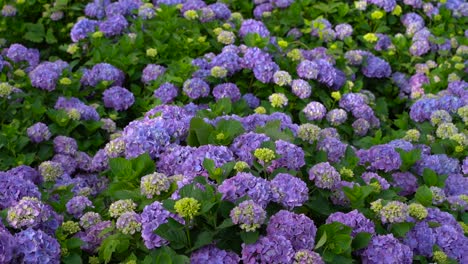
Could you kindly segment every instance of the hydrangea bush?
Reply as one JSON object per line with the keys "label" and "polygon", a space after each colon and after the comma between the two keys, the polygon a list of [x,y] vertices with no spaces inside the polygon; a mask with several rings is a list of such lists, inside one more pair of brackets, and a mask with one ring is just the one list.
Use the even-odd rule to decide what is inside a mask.
{"label": "hydrangea bush", "polygon": [[460,0],[360,0],[356,1],[282,0],[91,0],[8,0],[0,4],[0,263],[375,263],[468,263],[468,19],[468,4]]}

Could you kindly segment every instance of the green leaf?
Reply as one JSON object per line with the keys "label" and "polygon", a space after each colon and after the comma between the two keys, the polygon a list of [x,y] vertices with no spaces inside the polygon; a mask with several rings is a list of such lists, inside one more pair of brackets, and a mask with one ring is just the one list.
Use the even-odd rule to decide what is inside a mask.
{"label": "green leaf", "polygon": [[354,186],[353,188],[345,187],[343,187],[343,191],[345,194],[349,199],[353,208],[363,208],[365,203],[365,199],[373,192],[374,188],[371,186]]}
{"label": "green leaf", "polygon": [[205,145],[209,143],[209,139],[208,141],[209,136],[214,129],[210,124],[205,123],[202,118],[197,117],[195,117],[191,119],[190,125],[189,134],[187,138],[187,143],[191,146],[196,146]]}
{"label": "green leaf", "polygon": [[194,245],[192,249],[190,250],[195,250],[211,243],[212,243],[214,235],[214,233],[209,231],[202,231],[197,237],[194,243]]}
{"label": "green leaf", "polygon": [[276,121],[271,121],[267,123],[264,127],[257,127],[256,132],[257,133],[261,133],[265,134],[273,140],[273,141],[280,140],[280,139],[288,142],[292,142],[294,139],[292,132],[287,129],[286,129],[282,131],[281,128],[281,121],[279,120],[274,120]]}
{"label": "green leaf", "polygon": [[352,242],[352,249],[355,250],[359,250],[364,248],[367,247],[368,244],[372,237],[372,234],[371,234],[367,232],[359,232],[355,237]]}
{"label": "green leaf", "polygon": [[80,239],[75,237],[68,239],[66,243],[67,243],[67,248],[70,249],[75,249],[80,247],[83,243],[84,242]]}
{"label": "green leaf", "polygon": [[404,223],[398,223],[392,224],[391,228],[391,232],[395,235],[395,237],[401,238],[405,236],[408,231],[414,226],[414,223],[402,222]]}
{"label": "green leaf", "polygon": [[320,239],[317,243],[315,247],[315,249],[319,249],[320,248],[326,243],[327,239],[327,235],[326,231],[324,231]]}
{"label": "green leaf", "polygon": [[113,158],[109,160],[109,164],[111,175],[112,176],[116,178],[124,178],[128,176],[129,175],[133,174],[132,163],[131,161],[124,158],[118,157],[117,158]]}
{"label": "green leaf", "polygon": [[421,149],[414,149],[407,152],[401,149],[396,149],[396,150],[400,155],[402,161],[402,165],[400,166],[400,170],[403,171],[407,171],[420,159],[421,155]]}
{"label": "green leaf", "polygon": [[245,244],[251,244],[255,243],[258,239],[259,237],[259,233],[258,231],[252,232],[247,232],[243,231],[239,233],[241,234],[240,235],[242,240]]}
{"label": "green leaf", "polygon": [[25,27],[26,27],[28,31],[24,34],[23,38],[25,38],[25,39],[33,42],[38,43],[42,42],[45,36],[45,31],[44,26],[40,23],[35,24],[31,23],[25,23]]}
{"label": "green leaf", "polygon": [[175,220],[171,218],[170,218],[167,223],[160,225],[156,231],[155,232],[156,234],[170,242],[172,248],[176,249],[180,249],[188,246],[188,243],[186,235],[184,231],[184,226]]}
{"label": "green leaf", "polygon": [[438,177],[436,173],[433,170],[426,168],[423,171],[423,177],[424,181],[427,186],[437,186],[438,184]]}
{"label": "green leaf", "polygon": [[142,176],[153,173],[155,170],[155,162],[153,161],[148,153],[144,153],[136,158],[131,160],[133,169],[135,174],[138,176]]}
{"label": "green leaf", "polygon": [[433,196],[431,191],[430,188],[424,185],[418,188],[415,195],[415,199],[421,204],[425,206],[429,206],[432,204],[432,200]]}
{"label": "green leaf", "polygon": [[215,168],[215,162],[211,159],[205,158],[203,162],[203,167],[207,170],[210,175],[213,174],[214,174]]}
{"label": "green leaf", "polygon": [[61,259],[62,262],[66,264],[81,264],[83,263],[81,258],[79,254],[75,253],[73,253],[71,254],[66,256]]}
{"label": "green leaf", "polygon": [[103,241],[99,249],[99,254],[100,258],[104,260],[105,264],[106,263],[110,262],[112,255],[116,250],[116,249],[120,243],[120,241],[110,236]]}
{"label": "green leaf", "polygon": [[57,40],[55,36],[54,37],[53,29],[49,28],[47,31],[45,38],[45,39],[48,44],[52,44],[57,43]]}
{"label": "green leaf", "polygon": [[219,226],[217,226],[218,229],[222,229],[234,226],[233,222],[232,222],[231,218],[229,218],[225,219]]}

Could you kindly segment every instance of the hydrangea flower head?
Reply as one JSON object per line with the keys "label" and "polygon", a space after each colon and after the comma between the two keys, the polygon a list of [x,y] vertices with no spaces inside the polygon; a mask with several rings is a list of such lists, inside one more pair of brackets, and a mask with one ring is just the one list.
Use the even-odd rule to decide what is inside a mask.
{"label": "hydrangea flower head", "polygon": [[200,202],[193,198],[189,197],[186,197],[179,200],[175,203],[174,208],[176,211],[181,217],[191,219],[198,215],[201,206]]}
{"label": "hydrangea flower head", "polygon": [[251,200],[247,200],[239,204],[238,206],[231,210],[230,215],[231,219],[234,224],[239,224],[241,229],[246,230],[244,231],[250,232],[254,231],[262,225],[266,219],[266,211],[262,207]]}

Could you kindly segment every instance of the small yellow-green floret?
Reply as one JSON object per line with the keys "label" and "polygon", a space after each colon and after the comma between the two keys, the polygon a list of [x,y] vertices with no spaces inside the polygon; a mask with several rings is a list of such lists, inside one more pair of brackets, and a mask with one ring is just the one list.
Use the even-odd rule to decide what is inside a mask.
{"label": "small yellow-green floret", "polygon": [[198,215],[201,205],[196,199],[190,197],[186,197],[179,200],[175,203],[174,208],[176,211],[181,217],[191,219]]}

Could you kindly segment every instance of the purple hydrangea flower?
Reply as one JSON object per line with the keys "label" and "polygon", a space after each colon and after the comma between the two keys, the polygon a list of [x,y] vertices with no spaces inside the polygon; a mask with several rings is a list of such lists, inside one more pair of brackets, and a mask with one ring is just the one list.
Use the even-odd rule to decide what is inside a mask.
{"label": "purple hydrangea flower", "polygon": [[303,99],[307,98],[311,95],[312,89],[312,88],[308,82],[304,80],[300,79],[295,79],[297,80],[293,80],[291,84],[291,89],[293,93],[301,99]]}
{"label": "purple hydrangea flower", "polygon": [[318,253],[311,251],[307,249],[303,249],[296,252],[294,256],[294,263],[301,264],[307,264],[311,263],[316,264],[325,264],[325,263],[322,258]]}
{"label": "purple hydrangea flower", "polygon": [[382,170],[386,172],[399,169],[402,163],[399,153],[395,149],[395,148],[387,144],[382,145],[377,145],[372,147],[368,150],[364,150],[364,152],[359,152],[358,156],[360,159],[360,164],[370,163],[369,169],[378,170]]}
{"label": "purple hydrangea flower", "polygon": [[378,40],[375,46],[374,47],[375,50],[380,51],[386,50],[393,46],[391,39],[390,38],[390,37],[384,34],[378,34],[380,33],[376,34],[378,38]]}
{"label": "purple hydrangea flower", "polygon": [[102,221],[93,225],[86,230],[78,233],[75,236],[84,242],[81,246],[81,249],[89,253],[95,253],[98,248],[101,244],[104,239],[111,235],[111,232],[103,232],[104,230],[112,227],[112,221]]}
{"label": "purple hydrangea flower", "polygon": [[241,58],[235,52],[223,51],[223,52],[217,55],[212,59],[208,65],[207,70],[211,70],[212,68],[216,66],[221,67],[227,70],[227,72],[228,76],[232,75],[238,71],[241,70]]}
{"label": "purple hydrangea flower", "polygon": [[54,107],[54,108],[58,110],[62,109],[68,111],[73,111],[75,110],[79,112],[80,116],[80,120],[93,120],[98,121],[99,119],[99,115],[96,110],[96,109],[83,103],[77,98],[72,97],[69,99],[64,98],[66,97],[59,97]]}
{"label": "purple hydrangea flower", "polygon": [[[182,8],[180,10],[182,14],[189,10],[198,10],[204,7],[206,7],[206,3],[204,1],[200,0],[192,0],[190,1],[184,1],[183,4]],[[158,2],[162,2],[163,1],[159,0]],[[168,0],[163,0],[166,1]],[[173,0],[169,0],[171,1]]]}
{"label": "purple hydrangea flower", "polygon": [[339,24],[335,26],[336,37],[341,40],[343,40],[347,37],[351,36],[353,32],[353,30],[352,26],[346,23],[342,23],[344,24]]}
{"label": "purple hydrangea flower", "polygon": [[10,177],[13,179],[17,179],[19,178],[20,180],[29,181],[33,183],[38,184],[42,183],[42,179],[41,176],[37,170],[32,168],[32,167],[24,165],[20,165],[20,166],[15,167],[6,172],[8,173],[6,174],[10,174],[14,177]]}
{"label": "purple hydrangea flower", "polygon": [[343,124],[347,119],[347,114],[345,110],[341,109],[333,109],[329,111],[326,116],[327,121],[333,126],[337,126]]}
{"label": "purple hydrangea flower", "polygon": [[317,79],[319,74],[319,69],[320,71],[319,65],[314,61],[306,60],[302,60],[297,67],[297,73],[299,77],[306,79]]}
{"label": "purple hydrangea flower", "polygon": [[401,22],[406,28],[406,34],[408,35],[412,35],[417,32],[424,28],[425,22],[424,24],[424,20],[420,15],[410,12],[412,13],[407,13],[401,17]]}
{"label": "purple hydrangea flower", "polygon": [[125,153],[126,157],[136,157],[146,152],[150,154],[154,158],[159,156],[164,149],[170,142],[170,135],[164,127],[164,121],[163,123],[160,118],[141,120],[137,120],[132,122],[123,129],[122,138],[125,142]]}
{"label": "purple hydrangea flower", "polygon": [[342,96],[342,97],[339,102],[339,106],[347,111],[351,111],[355,108],[361,105],[366,104],[366,100],[364,95],[360,93],[347,93]]}
{"label": "purple hydrangea flower", "polygon": [[282,140],[275,140],[276,152],[281,158],[273,160],[268,168],[269,171],[273,171],[274,169],[281,168],[287,168],[291,170],[300,170],[301,167],[305,165],[304,152],[301,147],[295,145],[286,141]]}
{"label": "purple hydrangea flower", "polygon": [[309,170],[309,178],[312,182],[313,180],[315,184],[318,188],[329,189],[333,189],[336,184],[341,181],[341,177],[338,171],[332,166],[327,162],[323,162],[315,165]]}
{"label": "purple hydrangea flower", "polygon": [[70,155],[60,154],[56,154],[52,159],[52,161],[61,164],[62,170],[63,168],[64,173],[70,175],[74,173],[76,169],[77,163],[74,157]]}
{"label": "purple hydrangea flower", "polygon": [[380,176],[376,173],[372,172],[366,172],[361,175],[361,177],[368,186],[372,181],[373,179],[377,181],[379,183],[380,187],[382,190],[386,190],[389,189],[390,185],[385,178],[384,178]]}
{"label": "purple hydrangea flower", "polygon": [[413,166],[413,167],[417,175],[422,175],[425,168],[431,169],[438,174],[455,174],[460,172],[459,162],[457,159],[448,157],[446,154],[437,154],[435,155],[422,155],[420,160],[417,161]]}
{"label": "purple hydrangea flower", "polygon": [[319,102],[311,102],[301,111],[303,111],[307,119],[312,121],[315,120],[322,120],[325,115],[327,111],[324,105]]}
{"label": "purple hydrangea flower", "polygon": [[166,68],[163,66],[155,64],[148,64],[143,70],[141,79],[143,83],[147,84],[151,82],[152,81],[156,80],[166,72]]}
{"label": "purple hydrangea flower", "polygon": [[279,70],[279,66],[274,62],[272,61],[268,61],[263,64],[258,63],[256,64],[255,65],[253,69],[254,75],[256,79],[263,83],[267,83],[271,82],[272,79],[275,72]]}
{"label": "purple hydrangea flower", "polygon": [[220,263],[229,264],[235,264],[239,263],[240,259],[236,253],[220,249],[212,245],[209,245],[197,250],[191,254],[190,259],[190,263],[195,264],[216,264]]}
{"label": "purple hydrangea flower", "polygon": [[113,87],[106,89],[103,93],[103,99],[105,107],[110,108],[112,108],[118,111],[122,111],[126,110],[130,107],[132,106],[135,101],[135,99],[132,92],[122,87],[118,86],[113,86]]}
{"label": "purple hydrangea flower", "polygon": [[391,69],[390,64],[384,60],[378,57],[374,56],[369,56],[371,57],[368,57],[365,64],[362,68],[362,72],[366,77],[371,78],[381,78],[390,77],[392,72]]}
{"label": "purple hydrangea flower", "polygon": [[253,175],[249,173],[245,173],[239,172],[234,177],[224,180],[223,183],[218,186],[218,191],[223,195],[223,199],[233,202],[235,202],[240,198],[247,196],[262,207],[266,207],[271,198],[271,184],[266,180],[262,178]]}
{"label": "purple hydrangea flower", "polygon": [[274,6],[270,3],[264,3],[259,5],[258,4],[255,8],[254,7],[253,14],[255,18],[261,20],[264,14],[265,13],[272,12],[274,8]]}
{"label": "purple hydrangea flower", "polygon": [[335,222],[339,222],[352,228],[353,229],[351,235],[353,238],[359,233],[363,232],[367,232],[375,236],[375,227],[374,223],[357,210],[354,210],[348,213],[337,212],[330,215],[326,221],[326,225]]}
{"label": "purple hydrangea flower", "polygon": [[106,20],[100,22],[99,25],[99,30],[103,32],[106,37],[110,37],[122,34],[123,30],[127,28],[129,24],[125,17],[122,15],[117,14],[107,18]]}
{"label": "purple hydrangea flower", "polygon": [[468,177],[464,176],[461,174],[450,174],[446,180],[445,181],[445,186],[444,190],[448,196],[463,195],[468,195]]}
{"label": "purple hydrangea flower", "polygon": [[61,74],[64,69],[68,67],[68,63],[60,60],[53,62],[44,62],[35,67],[32,71],[30,71],[28,75],[31,81],[31,85],[37,88],[48,91],[53,91],[56,87],[56,83]]}
{"label": "purple hydrangea flower", "polygon": [[72,215],[76,218],[78,218],[82,216],[86,208],[89,207],[93,208],[94,207],[92,203],[87,197],[83,196],[75,196],[67,202],[66,206],[67,210],[67,214],[68,213]]}
{"label": "purple hydrangea flower", "polygon": [[166,82],[167,83],[162,84],[159,88],[154,91],[154,97],[159,98],[163,104],[167,104],[172,102],[177,96],[178,94],[178,90],[176,86],[170,83]]}
{"label": "purple hydrangea flower", "polygon": [[16,247],[16,240],[8,230],[0,223],[0,263],[10,263],[10,261],[12,261]]}
{"label": "purple hydrangea flower", "polygon": [[250,93],[246,93],[248,94],[244,94],[242,97],[247,103],[248,106],[253,109],[259,106],[260,104],[260,100],[254,95]]}
{"label": "purple hydrangea flower", "polygon": [[93,157],[91,163],[90,170],[96,172],[98,172],[106,170],[108,167],[109,158],[104,149],[100,149]]}
{"label": "purple hydrangea flower", "polygon": [[84,11],[86,16],[94,18],[102,19],[105,15],[105,6],[109,5],[110,4],[110,0],[94,0],[94,2],[88,3],[86,6]]}
{"label": "purple hydrangea flower", "polygon": [[208,5],[208,9],[209,8],[214,12],[216,20],[217,19],[222,20],[226,20],[230,18],[231,16],[231,12],[229,8],[226,4],[219,2],[216,3]]}
{"label": "purple hydrangea flower", "polygon": [[77,143],[75,139],[73,138],[68,137],[64,136],[58,136],[53,139],[54,144],[54,149],[55,153],[60,154],[70,155],[74,155],[78,149]]}
{"label": "purple hydrangea flower", "polygon": [[302,206],[304,202],[308,201],[308,189],[306,183],[299,178],[298,178],[286,173],[278,173],[275,177],[271,182],[271,200],[281,204],[287,208],[291,209],[295,207]]}
{"label": "purple hydrangea flower", "polygon": [[252,19],[248,19],[243,21],[239,30],[239,35],[244,38],[247,34],[252,33],[256,33],[261,36],[261,37],[266,38],[270,36],[270,32],[269,31],[266,27],[263,22]]}
{"label": "purple hydrangea flower", "polygon": [[190,157],[195,148],[187,146],[181,146],[177,144],[173,144],[167,146],[165,150],[160,156],[158,163],[157,162],[158,171],[166,174],[167,175],[175,175],[184,173],[182,166],[185,160]]}
{"label": "purple hydrangea flower", "polygon": [[80,217],[80,226],[85,229],[87,229],[96,224],[102,221],[102,220],[101,216],[97,213],[93,212],[87,212]]}
{"label": "purple hydrangea flower", "polygon": [[91,33],[95,32],[96,28],[97,26],[98,28],[98,21],[92,20],[85,18],[83,18],[73,25],[73,26],[70,33],[71,40],[74,42],[78,42],[79,40],[84,39]]}
{"label": "purple hydrangea flower", "polygon": [[406,235],[403,241],[404,244],[410,247],[413,252],[419,255],[422,255],[430,258],[433,254],[433,247],[435,243],[435,238],[433,230],[429,226],[427,221],[423,221],[415,224],[415,225]]}
{"label": "purple hydrangea flower", "polygon": [[144,241],[146,247],[149,249],[160,247],[168,243],[162,238],[153,232],[162,224],[167,223],[169,216],[170,218],[170,213],[163,207],[161,203],[156,201],[149,205],[145,206],[141,215],[141,219],[142,229],[141,234]]}
{"label": "purple hydrangea flower", "polygon": [[234,156],[232,152],[228,148],[224,146],[203,145],[193,151],[190,156],[189,155],[182,165],[183,175],[190,177],[200,176],[201,175],[208,176],[207,171],[203,167],[203,162],[205,158],[212,159],[215,163],[215,167],[220,167],[229,162],[234,160]]}
{"label": "purple hydrangea flower", "polygon": [[417,179],[412,173],[408,172],[396,172],[392,174],[392,178],[393,180],[391,184],[394,187],[400,188],[401,190],[398,195],[406,196],[415,193],[418,187]]}
{"label": "purple hydrangea flower", "polygon": [[216,100],[220,100],[222,98],[230,98],[233,102],[237,101],[241,98],[241,94],[239,88],[233,83],[224,83],[216,86],[214,88],[212,92]]}
{"label": "purple hydrangea flower", "polygon": [[51,133],[49,130],[47,125],[41,122],[38,122],[33,125],[27,129],[27,132],[28,136],[32,142],[37,143],[38,143],[49,140],[51,137]]}
{"label": "purple hydrangea flower", "polygon": [[206,82],[199,78],[193,78],[184,82],[183,89],[184,93],[190,98],[193,99],[197,99],[201,97],[206,97],[209,95],[210,89],[209,85]]}
{"label": "purple hydrangea flower", "polygon": [[2,210],[14,205],[24,197],[33,197],[40,198],[41,194],[37,186],[32,182],[21,177],[15,176],[15,174],[9,173],[0,172],[0,208]]}
{"label": "purple hydrangea flower", "polygon": [[370,242],[368,246],[361,255],[363,263],[367,264],[372,263],[392,263],[411,264],[413,257],[413,253],[409,247],[401,243],[391,234],[388,235],[378,235],[373,237]]}
{"label": "purple hydrangea flower", "polygon": [[242,244],[242,258],[243,263],[247,264],[264,263],[290,263],[294,255],[294,251],[291,242],[283,236],[277,235],[270,235],[272,236],[261,237],[256,243],[252,244]]}
{"label": "purple hydrangea flower", "polygon": [[31,227],[36,228],[42,223],[47,221],[51,214],[50,210],[40,201],[34,197],[23,197],[18,203],[8,209],[7,219],[10,226],[16,229],[27,228]]}
{"label": "purple hydrangea flower", "polygon": [[468,238],[461,232],[460,232],[454,227],[450,225],[445,225],[445,224],[441,226],[434,229],[435,236],[436,240],[436,244],[446,253],[448,257],[455,259],[458,263],[465,263],[468,261],[468,257],[466,253],[468,249]]}
{"label": "purple hydrangea flower", "polygon": [[314,223],[314,221],[303,214],[298,214],[284,210],[282,210],[277,213],[271,217],[267,227],[267,232],[268,236],[273,236],[278,235],[282,236],[291,243],[292,247],[296,251],[303,249],[310,249],[314,248],[315,240],[317,229]]}
{"label": "purple hydrangea flower", "polygon": [[325,151],[327,153],[327,157],[328,161],[333,162],[339,162],[344,155],[347,147],[347,144],[343,143],[338,139],[334,137],[326,137],[324,138],[319,140],[317,145],[317,149],[321,151]]}
{"label": "purple hydrangea flower", "polygon": [[124,234],[128,235],[132,235],[136,233],[137,232],[141,231],[141,219],[140,215],[132,211],[128,212],[126,212],[119,216],[116,222],[116,228]]}
{"label": "purple hydrangea flower", "polygon": [[104,81],[112,82],[113,85],[118,86],[122,86],[125,79],[125,74],[119,69],[110,64],[106,63],[99,63],[94,65],[91,70],[85,70],[81,79],[81,84],[95,87],[99,82]]}
{"label": "purple hydrangea flower", "polygon": [[16,246],[15,251],[15,256],[17,256],[21,259],[20,263],[60,263],[61,248],[59,244],[56,239],[48,235],[40,230],[36,230],[29,228],[16,234],[15,237]]}
{"label": "purple hydrangea flower", "polygon": [[260,227],[265,222],[266,218],[266,212],[263,207],[251,200],[246,200],[231,210],[230,215],[231,219],[234,224],[239,224],[240,228],[244,230],[249,232],[254,231]]}

